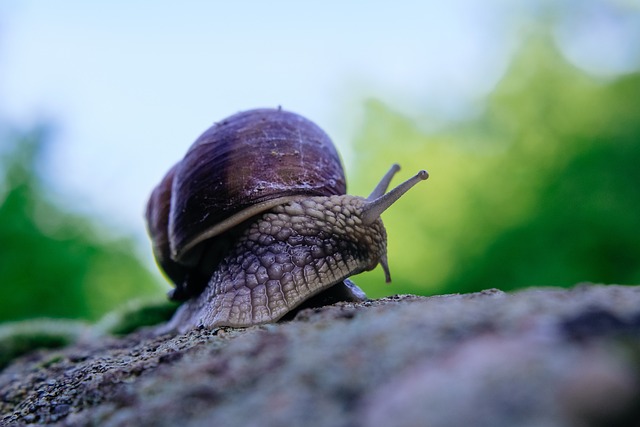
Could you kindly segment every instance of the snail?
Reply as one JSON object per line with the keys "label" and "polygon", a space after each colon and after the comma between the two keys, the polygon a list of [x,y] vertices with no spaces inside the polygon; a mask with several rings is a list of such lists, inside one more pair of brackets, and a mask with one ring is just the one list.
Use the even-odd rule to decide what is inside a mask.
{"label": "snail", "polygon": [[385,192],[400,166],[394,164],[367,198],[347,195],[345,177],[340,158],[330,138],[315,124],[299,115],[278,108],[251,110],[235,114],[209,128],[189,148],[184,158],[171,168],[153,191],[147,205],[146,220],[156,262],[176,287],[168,294],[172,300],[183,301],[166,328],[183,332],[196,327],[243,327],[277,321],[301,306],[334,302],[339,300],[356,301],[367,299],[364,294],[348,277],[381,265],[387,282],[391,281],[386,256],[386,233],[380,215],[414,185],[429,177],[424,169],[391,191]]}

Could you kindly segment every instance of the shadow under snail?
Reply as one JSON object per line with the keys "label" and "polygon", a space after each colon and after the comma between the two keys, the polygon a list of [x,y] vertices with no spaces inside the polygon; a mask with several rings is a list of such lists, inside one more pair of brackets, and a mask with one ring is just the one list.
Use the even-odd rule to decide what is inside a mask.
{"label": "shadow under snail", "polygon": [[331,140],[317,125],[299,115],[279,109],[254,109],[238,113],[210,127],[191,146],[183,159],[173,166],[151,194],[147,207],[146,219],[156,261],[176,286],[169,295],[171,299],[183,302],[166,328],[183,332],[196,327],[244,327],[276,321],[300,307],[321,305],[339,301],[360,301],[366,299],[364,294],[348,277],[381,265],[388,283],[390,279],[386,251],[386,233],[380,215],[414,185],[429,177],[424,170],[390,191],[385,192],[399,166],[394,164],[367,198],[347,195],[345,177],[339,156]]}

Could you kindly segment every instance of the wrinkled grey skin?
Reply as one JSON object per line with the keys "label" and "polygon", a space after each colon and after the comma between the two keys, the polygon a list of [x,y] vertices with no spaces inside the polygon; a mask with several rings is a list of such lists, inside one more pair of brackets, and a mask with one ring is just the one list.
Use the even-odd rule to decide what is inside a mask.
{"label": "wrinkled grey skin", "polygon": [[367,200],[360,197],[344,196],[312,197],[278,206],[263,214],[246,229],[217,267],[204,291],[200,295],[185,302],[166,328],[183,332],[196,327],[212,328],[222,326],[243,327],[276,321],[309,298],[337,284],[352,275],[375,268],[379,262],[386,261],[386,233],[380,217],[368,226],[363,224],[361,214]]}

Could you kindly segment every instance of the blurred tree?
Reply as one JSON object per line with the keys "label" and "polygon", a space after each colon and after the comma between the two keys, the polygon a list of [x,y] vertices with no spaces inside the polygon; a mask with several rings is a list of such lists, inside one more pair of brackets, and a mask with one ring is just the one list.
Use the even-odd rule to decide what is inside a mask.
{"label": "blurred tree", "polygon": [[116,305],[137,296],[160,293],[160,286],[150,272],[146,270],[134,255],[132,242],[126,239],[108,240],[99,238],[94,224],[88,219],[73,215],[49,199],[37,173],[38,158],[46,142],[46,133],[42,128],[27,134],[4,138],[0,172],[0,321],[48,316],[53,317],[96,319]]}
{"label": "blurred tree", "polygon": [[640,74],[628,75],[613,81],[599,81],[567,63],[548,37],[538,35],[523,46],[504,77],[490,96],[482,114],[469,121],[449,126],[438,132],[426,133],[420,124],[393,112],[377,101],[368,105],[365,124],[356,141],[360,168],[354,171],[355,193],[367,194],[364,182],[374,183],[392,158],[402,162],[405,176],[426,166],[432,177],[383,216],[389,232],[389,256],[395,287],[385,287],[379,270],[356,279],[373,296],[399,292],[431,293],[472,291],[493,287],[508,289],[534,285],[568,286],[582,281],[640,284],[640,199],[637,187],[640,173]]}

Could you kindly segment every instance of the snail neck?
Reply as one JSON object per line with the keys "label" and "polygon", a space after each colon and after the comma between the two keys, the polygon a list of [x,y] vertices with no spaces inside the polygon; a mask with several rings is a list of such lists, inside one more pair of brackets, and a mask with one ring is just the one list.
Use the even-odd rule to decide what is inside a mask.
{"label": "snail neck", "polygon": [[200,326],[210,327],[225,326],[243,327],[275,321],[313,297],[341,284],[348,277],[373,268],[382,262],[386,271],[386,232],[380,219],[365,227],[360,218],[361,208],[367,203],[365,198],[343,195],[341,196],[311,197],[277,206],[255,219],[234,242],[227,254],[216,267],[202,293],[185,302],[170,324],[181,331]]}

